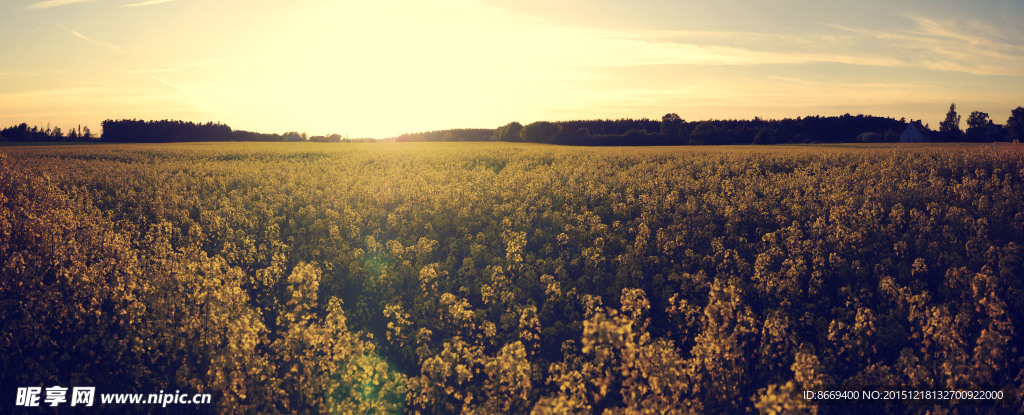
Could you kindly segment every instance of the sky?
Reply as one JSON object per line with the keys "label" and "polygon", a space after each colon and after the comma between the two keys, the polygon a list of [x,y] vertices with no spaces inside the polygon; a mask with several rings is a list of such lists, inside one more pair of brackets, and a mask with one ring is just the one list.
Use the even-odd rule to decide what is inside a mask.
{"label": "sky", "polygon": [[0,127],[18,124],[91,127],[96,133],[103,119],[173,119],[222,122],[234,128],[268,133],[299,132],[383,138],[405,133],[453,128],[493,128],[514,121],[637,118],[659,119],[666,113],[678,113],[684,120],[778,118],[812,115],[865,114],[922,120],[936,128],[954,101],[965,123],[970,111],[986,111],[998,125],[1006,122],[1011,109],[1024,105],[1024,0],[863,0],[857,1],[753,0],[679,1],[659,0],[438,0],[3,0],[0,4]]}

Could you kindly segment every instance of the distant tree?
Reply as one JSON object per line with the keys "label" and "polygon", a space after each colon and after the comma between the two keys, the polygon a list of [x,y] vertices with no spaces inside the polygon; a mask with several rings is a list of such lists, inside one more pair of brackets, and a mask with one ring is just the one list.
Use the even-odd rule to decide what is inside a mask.
{"label": "distant tree", "polygon": [[600,136],[623,135],[630,130],[636,130],[659,131],[661,122],[657,120],[643,119],[628,119],[582,120],[564,121],[556,122],[567,132],[575,132],[582,128],[587,128],[592,136],[596,137]]}
{"label": "distant tree", "polygon": [[571,140],[572,138],[572,143],[577,144],[582,144],[591,138],[591,133],[589,128],[584,127],[576,130],[572,135]]}
{"label": "distant tree", "polygon": [[989,114],[979,111],[973,111],[968,118],[968,128],[980,128],[984,127],[988,124],[989,120]]}
{"label": "distant tree", "polygon": [[521,131],[521,137],[523,141],[534,142],[553,142],[555,138],[561,133],[562,129],[561,125],[546,121],[537,121],[523,127]]}
{"label": "distant tree", "polygon": [[957,114],[955,103],[951,103],[950,108],[946,115],[945,119],[940,124],[940,132],[947,141],[957,141],[962,139],[963,132],[960,127],[961,116]]}
{"label": "distant tree", "polygon": [[166,142],[197,141],[228,141],[235,138],[230,127],[226,125],[212,122],[204,124],[199,124],[192,122],[165,120],[156,121],[132,120],[109,120],[102,121],[103,133],[100,141],[111,142],[149,142],[153,143]]}
{"label": "distant tree", "polygon": [[80,137],[82,141],[92,141],[94,138],[88,126],[84,126],[86,127],[82,127],[82,132],[80,135]]}
{"label": "distant tree", "polygon": [[989,114],[979,111],[972,111],[967,120],[968,127],[966,135],[968,141],[985,141],[987,131],[991,122],[989,119]]}
{"label": "distant tree", "polygon": [[1011,115],[1006,123],[1006,128],[1008,131],[1010,140],[1024,140],[1024,107],[1018,107],[1011,111]]}
{"label": "distant tree", "polygon": [[661,123],[661,134],[668,139],[678,139],[682,137],[684,121],[680,116],[674,113],[670,113],[663,116]]}
{"label": "distant tree", "polygon": [[497,141],[521,141],[521,133],[523,129],[522,123],[512,122],[504,126],[497,128],[492,135],[492,140]]}
{"label": "distant tree", "polygon": [[45,131],[40,128],[37,124],[36,126],[32,126],[29,130],[29,135],[27,141],[42,141],[45,135]]}
{"label": "distant tree", "polygon": [[763,128],[758,131],[753,140],[752,144],[764,145],[769,144],[776,144],[775,132],[769,128]]}
{"label": "distant tree", "polygon": [[[438,130],[403,134],[395,138],[395,142],[421,142],[425,141],[429,142],[450,141],[494,141],[499,138],[495,135],[496,129],[492,129],[470,128],[471,129],[456,129]],[[450,135],[449,139],[444,138]]]}
{"label": "distant tree", "polygon": [[721,144],[722,138],[722,133],[720,128],[711,122],[702,122],[696,126],[690,134],[690,143],[693,144],[698,145]]}
{"label": "distant tree", "polygon": [[621,144],[632,146],[636,146],[651,145],[655,143],[653,138],[657,136],[644,129],[639,130],[630,130],[625,133]]}
{"label": "distant tree", "polygon": [[21,123],[21,124],[3,129],[0,134],[6,141],[32,141],[32,132],[26,123]]}
{"label": "distant tree", "polygon": [[[859,134],[866,131],[878,132],[903,131],[907,124],[896,119],[864,115],[814,116],[793,119],[769,120],[758,118],[751,120],[718,120],[699,122],[686,122],[676,118],[677,114],[667,114],[660,120],[583,120],[558,122],[563,128],[563,135],[587,128],[592,138],[582,141],[570,135],[562,143],[589,145],[621,145],[630,146],[676,144],[736,144],[765,143],[769,135],[777,142],[801,142],[805,141],[840,142],[855,142]],[[679,138],[672,138],[674,127],[679,127]],[[887,137],[886,141],[897,141],[898,134],[893,137]],[[695,130],[701,137],[689,137]],[[637,134],[644,130],[655,133]],[[761,139],[757,141],[757,135],[763,131]],[[634,132],[627,137],[629,130]]]}

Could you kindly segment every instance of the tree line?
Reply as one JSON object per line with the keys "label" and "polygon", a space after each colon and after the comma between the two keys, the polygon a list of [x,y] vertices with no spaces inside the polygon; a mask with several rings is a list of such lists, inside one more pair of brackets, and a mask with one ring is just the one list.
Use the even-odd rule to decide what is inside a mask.
{"label": "tree line", "polygon": [[980,111],[972,111],[969,115],[967,121],[968,127],[966,131],[960,129],[961,117],[956,110],[956,104],[952,102],[944,120],[941,122],[937,138],[942,141],[990,142],[994,141],[1017,140],[1024,138],[1024,107],[1018,107],[1011,111],[1011,115],[1004,126],[996,125],[988,113]]}
{"label": "tree line", "polygon": [[[867,115],[813,116],[767,120],[756,117],[751,120],[720,120],[686,121],[677,114],[669,112],[660,121],[646,118],[634,119],[574,120],[557,122],[539,121],[524,125],[518,122],[512,122],[494,129],[453,129],[401,135],[393,141],[490,141],[531,142],[568,145],[603,146],[784,144],[791,143],[898,142],[901,134],[915,121]],[[1005,125],[997,125],[986,112],[974,111],[968,116],[966,133],[959,128],[961,118],[956,112],[954,102],[937,132],[925,124],[922,132],[929,141],[950,142],[989,142],[1019,140],[1024,138],[1024,106],[1014,109]]]}
{"label": "tree line", "polygon": [[26,122],[0,130],[0,141],[17,142],[107,142],[140,143],[199,142],[226,141],[289,141],[291,137],[301,138],[301,141],[342,141],[341,136],[336,134],[329,136],[308,138],[297,133],[271,134],[240,130],[234,130],[226,124],[213,122],[199,123],[177,120],[144,120],[128,119],[118,120],[106,119],[101,124],[103,132],[99,135],[93,134],[88,127],[79,126],[65,132],[60,127],[42,126],[29,127]]}
{"label": "tree line", "polygon": [[[712,120],[688,122],[675,113],[668,113],[659,121],[647,119],[632,119],[554,122],[540,121],[525,125],[513,122],[495,129],[491,139],[495,141],[520,141],[570,145],[621,146],[759,144],[866,142],[898,142],[901,135],[914,121],[866,115],[816,116],[767,120],[756,117],[752,120]],[[1015,108],[1004,126],[996,125],[986,112],[974,111],[968,116],[966,133],[959,128],[960,118],[953,103],[946,118],[934,132],[925,124],[923,132],[929,141],[952,142],[989,142],[1019,140],[1024,139],[1024,107]]]}
{"label": "tree line", "polygon": [[112,120],[108,119],[101,123],[103,131],[99,141],[106,142],[131,142],[156,143],[206,141],[283,141],[282,136],[277,134],[266,134],[240,130],[236,131],[231,129],[227,124],[209,122],[202,124],[192,122],[169,120],[152,121],[136,120]]}
{"label": "tree line", "polygon": [[25,122],[21,124],[5,128],[0,131],[0,141],[27,142],[58,142],[62,141],[71,142],[83,142],[98,141],[99,137],[93,135],[89,128],[80,125],[76,128],[69,129],[66,133],[59,127],[52,127],[48,125],[44,128],[40,126],[35,126],[29,127]]}
{"label": "tree line", "polygon": [[473,129],[467,129],[457,129],[439,130],[415,133],[405,133],[395,138],[395,142],[411,142],[434,141],[489,141],[493,135],[494,129],[477,128]]}
{"label": "tree line", "polygon": [[[526,125],[512,122],[494,129],[480,128],[462,128],[403,134],[387,141],[405,142],[484,141],[530,142],[567,145],[602,146],[794,144],[799,143],[898,142],[903,131],[913,124],[920,125],[919,121],[867,115],[813,116],[767,120],[756,117],[751,120],[720,120],[686,121],[677,114],[669,112],[659,120],[626,118],[614,120],[537,121]],[[150,121],[130,119],[118,120],[109,119],[102,122],[103,132],[97,137],[87,127],[72,128],[66,133],[58,127],[30,127],[25,123],[0,130],[0,141],[35,142],[83,141],[156,143],[214,141],[289,141],[352,142],[337,134],[309,137],[304,133],[267,134],[233,129],[222,123],[200,123],[171,120]],[[996,125],[987,112],[973,111],[968,115],[966,132],[960,128],[961,119],[954,102],[936,132],[926,125],[921,125],[927,141],[952,142],[987,142],[1021,140],[1024,136],[1024,106],[1014,109],[1004,125]]]}

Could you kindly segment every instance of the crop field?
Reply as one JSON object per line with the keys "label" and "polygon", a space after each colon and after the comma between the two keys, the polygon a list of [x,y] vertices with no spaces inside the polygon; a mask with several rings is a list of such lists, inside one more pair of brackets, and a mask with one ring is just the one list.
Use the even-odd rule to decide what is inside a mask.
{"label": "crop field", "polygon": [[1024,172],[1024,151],[1013,145],[826,146],[585,148],[499,143],[258,144],[205,143],[0,147],[0,391],[0,412],[10,411],[13,391],[22,386],[87,385],[108,393],[174,390],[213,394],[212,404],[185,409],[221,413],[662,413],[819,412],[1024,412]]}

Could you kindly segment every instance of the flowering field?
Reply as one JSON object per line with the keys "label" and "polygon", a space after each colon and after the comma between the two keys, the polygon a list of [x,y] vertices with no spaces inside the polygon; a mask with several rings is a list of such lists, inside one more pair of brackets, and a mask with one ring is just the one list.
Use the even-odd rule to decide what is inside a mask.
{"label": "flowering field", "polygon": [[[14,390],[23,386],[95,386],[98,391],[143,392],[178,389],[213,394],[213,406],[193,408],[217,413],[336,412],[515,413],[820,411],[857,412],[863,406],[925,412],[938,408],[1008,412],[1024,412],[1024,351],[1018,347],[1024,334],[1024,153],[1015,146],[574,148],[521,144],[212,144],[0,147],[0,412],[8,412]],[[915,399],[912,394],[842,403],[838,394],[807,396],[805,392],[969,391],[989,394],[986,399],[956,395]]]}

